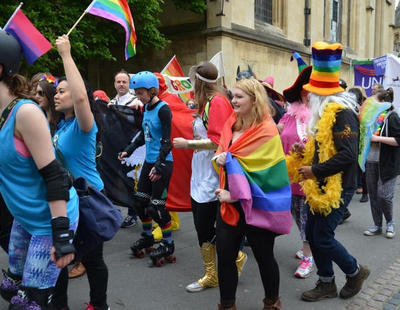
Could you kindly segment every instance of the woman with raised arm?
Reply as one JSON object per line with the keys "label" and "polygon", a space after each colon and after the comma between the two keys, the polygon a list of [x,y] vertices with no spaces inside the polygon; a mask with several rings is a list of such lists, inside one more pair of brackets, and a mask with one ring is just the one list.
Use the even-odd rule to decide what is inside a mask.
{"label": "woman with raised arm", "polygon": [[2,116],[0,120],[0,191],[8,208],[14,217],[9,248],[9,269],[4,275],[0,289],[1,296],[10,301],[9,310],[53,309],[53,292],[60,270],[70,263],[74,257],[73,235],[78,223],[78,198],[76,192],[71,186],[70,178],[60,163],[56,160],[47,121],[44,114],[30,98],[30,89],[25,78],[17,74],[21,57],[21,48],[16,40],[4,31],[0,29],[0,112]]}
{"label": "woman with raised arm", "polygon": [[[54,99],[56,111],[61,112],[64,117],[58,124],[53,140],[57,155],[65,167],[75,178],[84,177],[90,185],[100,191],[104,190],[104,185],[97,170],[95,162],[97,137],[99,132],[94,112],[95,106],[92,92],[85,84],[77,67],[71,55],[71,50],[68,36],[64,35],[56,39],[56,46],[63,62],[65,77],[59,79]],[[108,270],[103,258],[103,241],[96,248],[91,250],[80,258],[87,271],[90,288],[90,301],[87,305],[88,310],[108,310],[107,300]],[[57,286],[56,302],[59,309],[67,306],[67,297],[66,293],[68,280],[66,268],[61,274]]]}

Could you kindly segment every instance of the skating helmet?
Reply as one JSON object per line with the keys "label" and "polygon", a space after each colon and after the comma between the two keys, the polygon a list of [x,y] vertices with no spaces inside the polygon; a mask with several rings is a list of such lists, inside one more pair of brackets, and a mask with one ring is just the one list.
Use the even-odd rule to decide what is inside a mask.
{"label": "skating helmet", "polygon": [[154,88],[158,89],[159,87],[159,82],[156,76],[152,72],[146,71],[142,71],[137,73],[132,77],[131,82],[132,88],[135,89],[143,88],[148,89]]}
{"label": "skating helmet", "polygon": [[22,51],[21,47],[18,42],[14,37],[3,30],[0,29],[0,62],[3,66],[3,77],[10,76],[17,73],[19,69],[21,62],[22,55]]}

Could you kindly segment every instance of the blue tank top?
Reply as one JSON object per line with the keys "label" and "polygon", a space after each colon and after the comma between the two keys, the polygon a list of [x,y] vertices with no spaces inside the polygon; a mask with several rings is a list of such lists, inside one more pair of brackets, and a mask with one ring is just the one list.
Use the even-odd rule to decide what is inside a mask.
{"label": "blue tank top", "polygon": [[[92,128],[87,134],[80,129],[78,121],[76,117],[73,117],[66,120],[63,120],[58,124],[57,129],[53,137],[53,144],[61,153],[65,161],[63,163],[66,169],[70,170],[74,177],[84,177],[87,181],[90,184],[100,191],[104,189],[104,184],[97,170],[95,158],[96,154],[96,136],[98,129],[95,121],[94,120]],[[57,153],[57,157],[62,161],[62,160]]]}
{"label": "blue tank top", "polygon": [[[154,109],[148,111],[148,105],[145,106],[145,112],[143,118],[142,125],[144,133],[146,149],[146,155],[145,160],[149,163],[155,163],[159,155],[161,145],[162,133],[162,127],[161,122],[158,116],[159,111],[166,103],[161,100]],[[170,151],[166,158],[167,161],[172,161],[172,154]]]}
{"label": "blue tank top", "polygon": [[[46,199],[46,186],[31,155],[23,142],[14,136],[15,119],[18,109],[24,104],[35,104],[31,100],[19,100],[10,113],[6,122],[0,131],[0,191],[8,208],[13,216],[22,226],[27,231],[32,235],[52,235],[51,222],[51,215],[49,205]],[[67,203],[67,214],[72,224],[78,220],[79,200],[75,190],[72,186],[69,193],[70,199]]]}

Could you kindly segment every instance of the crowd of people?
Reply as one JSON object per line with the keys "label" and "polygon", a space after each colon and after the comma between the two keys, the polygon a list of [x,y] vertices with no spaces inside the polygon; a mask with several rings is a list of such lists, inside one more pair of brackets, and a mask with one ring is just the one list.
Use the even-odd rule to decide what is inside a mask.
{"label": "crowd of people", "polygon": [[[56,78],[48,72],[38,73],[29,80],[18,74],[22,53],[19,43],[5,31],[0,30],[0,140],[1,246],[8,253],[9,263],[0,286],[0,295],[8,301],[12,310],[68,309],[68,279],[87,272],[91,295],[86,310],[110,310],[107,300],[108,269],[104,259],[102,241],[84,251],[73,240],[79,224],[79,198],[72,182],[73,178],[84,177],[89,185],[107,196],[96,159],[101,155],[102,141],[101,114],[96,105],[96,100],[107,101],[107,106],[122,105],[141,112],[141,131],[129,145],[121,145],[121,151],[115,157],[123,161],[145,144],[145,157],[134,196],[134,201],[121,227],[131,227],[140,219],[143,233],[131,246],[132,255],[139,258],[149,255],[154,266],[162,266],[164,262],[175,262],[172,228],[180,219],[167,209],[168,187],[174,182],[173,171],[177,164],[172,150],[193,150],[191,164],[190,199],[194,226],[205,272],[203,276],[186,286],[187,291],[193,293],[219,286],[220,296],[218,309],[235,309],[237,282],[249,255],[243,251],[245,244],[249,245],[257,262],[264,290],[263,310],[282,309],[279,290],[280,274],[274,251],[276,237],[290,232],[293,218],[300,233],[300,248],[293,251],[300,262],[293,275],[299,278],[308,278],[315,269],[319,278],[315,287],[302,293],[301,299],[310,302],[333,297],[350,298],[359,293],[370,272],[369,268],[361,264],[335,237],[335,229],[351,215],[347,207],[356,191],[362,195],[361,202],[370,202],[373,225],[363,232],[366,237],[383,233],[383,216],[386,221],[385,237],[394,239],[393,201],[397,177],[400,173],[400,117],[393,105],[393,91],[376,84],[372,96],[368,99],[363,88],[355,87],[346,90],[347,84],[339,79],[342,50],[342,45],[314,42],[312,50],[313,64],[300,70],[293,84],[280,94],[273,89],[273,77],[258,81],[252,71],[238,72],[237,81],[231,90],[218,87],[218,69],[208,61],[192,66],[190,74],[194,84],[194,98],[185,103],[178,97],[168,93],[163,76],[149,71],[141,71],[131,76],[124,69],[114,75],[115,96],[111,101],[104,91],[92,92],[73,61],[68,35],[57,38],[56,46],[63,64],[65,76]],[[191,138],[175,136],[171,133],[177,106],[193,111]],[[346,283],[338,293],[332,263],[337,264],[346,277]],[[153,221],[157,224],[160,236],[155,239]],[[365,114],[373,115],[371,124],[367,125]]]}

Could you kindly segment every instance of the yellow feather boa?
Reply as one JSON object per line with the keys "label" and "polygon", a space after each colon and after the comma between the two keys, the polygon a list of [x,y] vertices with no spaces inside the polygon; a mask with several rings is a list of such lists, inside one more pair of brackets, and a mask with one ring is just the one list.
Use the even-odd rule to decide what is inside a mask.
{"label": "yellow feather boa", "polygon": [[303,157],[292,151],[286,158],[287,168],[291,183],[300,183],[305,194],[306,200],[310,207],[310,211],[314,214],[316,212],[326,216],[330,214],[333,208],[339,208],[341,200],[342,183],[341,172],[325,178],[326,184],[320,188],[319,183],[315,177],[305,180],[298,174],[298,169],[303,166],[311,166],[315,151],[315,139],[319,147],[318,153],[319,157],[319,162],[322,163],[328,160],[337,153],[334,143],[332,128],[336,120],[336,113],[342,110],[344,107],[337,103],[328,103],[324,109],[324,111],[317,125],[317,132],[315,138],[311,136],[305,146]]}

